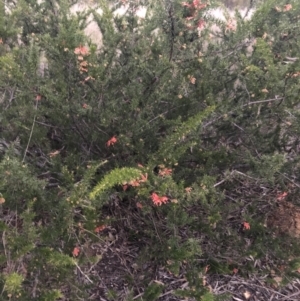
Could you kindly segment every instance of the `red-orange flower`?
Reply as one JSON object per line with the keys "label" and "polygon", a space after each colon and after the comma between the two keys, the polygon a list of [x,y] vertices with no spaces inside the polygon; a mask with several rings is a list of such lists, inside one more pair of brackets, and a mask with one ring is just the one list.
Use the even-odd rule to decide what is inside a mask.
{"label": "red-orange flower", "polygon": [[75,48],[74,53],[77,55],[83,55],[81,56],[89,55],[89,52],[87,47],[80,45],[79,47]]}
{"label": "red-orange flower", "polygon": [[182,2],[182,6],[190,7],[191,5],[190,4],[186,2]]}
{"label": "red-orange flower", "polygon": [[189,21],[195,18],[193,17],[195,16],[190,16],[185,18],[187,19],[185,20]]}
{"label": "red-orange flower", "polygon": [[279,193],[277,196],[277,200],[280,201],[284,200],[288,194],[287,192],[282,192],[284,193]]}
{"label": "red-orange flower", "polygon": [[226,25],[226,27],[225,32],[230,31],[235,31],[236,29],[236,25],[234,21],[235,20],[229,19]]}
{"label": "red-orange flower", "polygon": [[105,225],[102,225],[97,227],[94,229],[95,234],[96,233],[98,233],[104,230],[106,227]]}
{"label": "red-orange flower", "polygon": [[[189,16],[186,17],[187,22],[188,21],[193,20],[198,23],[197,24],[196,26],[200,31],[203,27],[204,27],[205,23],[202,19],[200,21],[199,18],[197,16],[198,13],[208,5],[206,3],[202,3],[201,0],[194,0],[190,3],[186,2],[182,2],[182,6],[187,7],[189,10]],[[187,28],[189,29],[193,29],[196,27],[194,26],[189,25],[191,24],[187,24]]]}
{"label": "red-orange flower", "polygon": [[76,257],[80,254],[80,248],[79,247],[75,247],[72,252],[72,254],[75,258]]}
{"label": "red-orange flower", "polygon": [[158,206],[162,206],[160,205],[167,203],[168,199],[168,197],[164,196],[160,196],[155,193],[152,193],[151,196],[152,202],[153,200],[154,205]]}
{"label": "red-orange flower", "polygon": [[188,192],[188,194],[192,191],[192,187],[186,187],[185,190],[187,194]]}
{"label": "red-orange flower", "polygon": [[182,2],[181,5],[184,6],[198,10],[200,10],[206,7],[208,5],[204,3],[200,3],[202,2],[199,0],[193,0],[192,3],[192,4],[186,2]]}
{"label": "red-orange flower", "polygon": [[145,175],[141,174],[141,180],[140,178],[139,183],[143,183],[147,181],[148,179],[148,175],[146,172]]}
{"label": "red-orange flower", "polygon": [[116,136],[114,136],[106,142],[106,146],[108,147],[115,144],[117,141],[117,140]]}
{"label": "red-orange flower", "polygon": [[136,187],[140,186],[140,184],[139,180],[133,180],[129,182],[130,185],[134,187]]}
{"label": "red-orange flower", "polygon": [[204,20],[200,19],[197,24],[197,28],[200,29],[204,28],[206,23],[205,22]]}
{"label": "red-orange flower", "polygon": [[243,225],[244,230],[250,230],[250,224],[247,222],[245,221],[244,220]]}
{"label": "red-orange flower", "polygon": [[173,174],[172,173],[172,169],[166,168],[164,168],[159,171],[159,175],[163,177],[166,176]]}
{"label": "red-orange flower", "polygon": [[290,4],[286,4],[288,5],[284,5],[283,11],[288,11],[292,9],[292,5]]}
{"label": "red-orange flower", "polygon": [[202,4],[200,0],[194,0],[193,3],[194,8],[198,10],[200,10],[206,7],[208,5],[204,3],[203,2]]}

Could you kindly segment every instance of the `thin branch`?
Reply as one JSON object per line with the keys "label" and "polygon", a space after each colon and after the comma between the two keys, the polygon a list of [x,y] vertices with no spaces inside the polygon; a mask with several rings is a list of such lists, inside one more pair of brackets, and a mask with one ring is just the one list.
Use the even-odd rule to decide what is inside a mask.
{"label": "thin branch", "polygon": [[[300,294],[300,291],[297,292],[292,294],[291,294],[282,299],[282,301],[289,300],[290,300],[290,298],[294,297]],[[296,299],[292,299],[295,300],[300,300],[298,298]]]}
{"label": "thin branch", "polygon": [[151,213],[151,219],[153,223],[155,230],[156,233],[158,237],[161,244],[162,244],[162,241],[157,229],[155,222]]}
{"label": "thin branch", "polygon": [[243,105],[242,107],[248,106],[254,104],[264,103],[278,100],[283,100],[284,98],[282,97],[278,97],[276,98],[265,100],[256,101],[250,102],[248,103]]}
{"label": "thin branch", "polygon": [[170,42],[171,44],[169,58],[169,62],[171,62],[173,55],[174,46],[175,32],[174,18],[173,13],[173,4],[171,4],[169,10],[169,16],[171,24],[171,40]]}
{"label": "thin branch", "polygon": [[[279,292],[274,290],[270,288],[268,288],[268,292],[269,291],[283,297],[286,297],[282,300],[288,300],[286,299],[287,297]],[[240,279],[237,279],[237,281],[230,281],[230,283],[237,284],[249,285],[247,284],[249,283],[242,281],[240,281]],[[264,286],[255,284],[253,283],[251,283],[251,285],[259,288],[265,288]]]}
{"label": "thin branch", "polygon": [[226,177],[222,180],[213,185],[213,187],[216,187],[227,181],[229,176],[233,176],[234,174],[238,174],[251,179],[257,181],[258,179],[252,177],[246,174],[236,170],[233,170],[228,176],[224,176]]}
{"label": "thin branch", "polygon": [[252,177],[247,175],[247,174],[241,172],[236,170],[233,170],[232,173],[236,173],[242,175],[246,177],[257,181],[258,179]]}
{"label": "thin branch", "polygon": [[300,185],[295,182],[291,179],[282,173],[278,172],[278,174],[279,174],[288,180],[292,183],[299,188],[300,188]]}
{"label": "thin branch", "polygon": [[232,122],[232,124],[242,131],[245,132],[244,129],[237,125],[236,123]]}
{"label": "thin branch", "polygon": [[46,127],[55,128],[58,126],[55,126],[41,122],[40,121],[36,121],[36,123],[42,125]]}
{"label": "thin branch", "polygon": [[[32,136],[35,124],[37,113],[35,113],[32,125],[30,134],[26,148],[24,154],[22,162],[22,164],[24,163],[25,159],[29,146],[29,145],[31,141]],[[36,104],[35,108],[37,112],[38,103],[38,100],[36,100]]]}
{"label": "thin branch", "polygon": [[215,187],[216,187],[220,185],[226,181],[228,179],[226,178],[217,183],[212,186]]}
{"label": "thin branch", "polygon": [[74,259],[74,262],[76,266],[82,275],[91,283],[93,283],[93,281],[84,273]]}

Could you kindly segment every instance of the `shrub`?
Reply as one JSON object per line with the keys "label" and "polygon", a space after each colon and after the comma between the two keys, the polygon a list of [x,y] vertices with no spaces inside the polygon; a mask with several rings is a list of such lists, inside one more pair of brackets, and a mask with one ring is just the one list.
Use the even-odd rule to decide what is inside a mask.
{"label": "shrub", "polygon": [[[251,20],[246,20],[237,11],[233,22],[229,16],[224,22],[209,16],[209,9],[218,6],[198,1],[184,3],[164,1],[149,3],[145,20],[136,16],[137,3],[129,2],[127,14],[115,17],[106,1],[98,1],[102,14],[96,9],[74,15],[68,13],[73,1],[59,1],[59,11],[51,2],[19,1],[18,6],[11,6],[10,17],[0,5],[0,65],[1,115],[0,174],[2,246],[1,269],[1,286],[4,298],[28,300],[57,300],[66,295],[61,288],[68,286],[70,299],[86,298],[93,281],[84,268],[102,259],[89,257],[85,250],[95,241],[103,243],[100,232],[106,227],[121,228],[130,242],[141,245],[140,259],[165,268],[174,275],[184,273],[189,283],[189,289],[176,291],[177,295],[206,300],[214,298],[204,285],[202,277],[208,270],[212,273],[231,273],[237,267],[243,275],[248,271],[255,272],[253,265],[245,262],[245,258],[261,259],[265,257],[285,260],[289,257],[298,258],[297,244],[287,252],[288,238],[280,240],[272,235],[272,230],[264,227],[266,214],[285,191],[289,197],[298,192],[298,85],[299,75],[297,13],[300,3],[268,0],[258,6]],[[103,44],[99,50],[83,33],[89,13],[93,16],[103,34]],[[151,284],[144,293],[149,300],[156,300],[163,290],[159,284]],[[20,31],[5,26],[8,16]],[[217,23],[219,32],[211,32],[210,26]],[[80,281],[74,274],[74,268],[82,276]],[[286,272],[295,274],[295,265]],[[219,39],[210,39],[214,33]],[[245,247],[244,239],[251,242]]]}

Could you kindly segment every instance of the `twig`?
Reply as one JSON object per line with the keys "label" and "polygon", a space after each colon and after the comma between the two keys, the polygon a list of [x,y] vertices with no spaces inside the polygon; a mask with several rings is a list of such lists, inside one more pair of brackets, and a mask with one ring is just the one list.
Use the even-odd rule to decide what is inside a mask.
{"label": "twig", "polygon": [[[234,175],[234,173],[241,175],[242,175],[253,180],[256,180],[257,182],[258,179],[252,177],[246,174],[236,170],[233,170],[229,175],[229,176]],[[220,185],[226,181],[229,178],[225,176],[225,178],[212,186],[215,187],[216,187]]]}
{"label": "twig", "polygon": [[38,272],[35,277],[33,286],[31,295],[32,295],[33,298],[37,298],[36,297],[37,293],[36,295],[37,286],[39,281],[38,279],[38,275],[40,271],[39,269]]}
{"label": "twig", "polygon": [[47,127],[55,128],[56,126],[51,125],[38,121],[36,121],[36,123]]}
{"label": "twig", "polygon": [[254,180],[259,180],[257,179],[252,177],[247,175],[247,174],[241,172],[236,170],[233,170],[232,173],[236,173],[244,176]]}
{"label": "twig", "polygon": [[299,188],[300,188],[300,185],[296,183],[291,179],[287,177],[287,176],[282,173],[279,172],[277,173],[281,175],[292,183]]}
{"label": "twig", "polygon": [[[36,117],[37,113],[35,113],[32,125],[30,134],[26,148],[24,154],[22,162],[22,164],[24,163],[25,159],[29,146],[32,136],[35,123],[36,119]],[[35,108],[37,112],[38,103],[38,100],[36,100],[36,104]]]}
{"label": "twig", "polygon": [[[171,291],[166,291],[168,292],[162,294],[157,298],[159,299],[163,297],[172,293],[174,293],[174,290],[169,290]],[[144,293],[145,292],[141,293],[132,298],[134,300],[140,297],[144,294]]]}
{"label": "twig", "polygon": [[281,97],[277,97],[277,98],[270,99],[257,101],[250,102],[248,103],[243,105],[242,107],[248,106],[254,104],[264,103],[278,100],[282,100],[285,98]]}
{"label": "twig", "polygon": [[7,232],[3,231],[2,239],[2,243],[5,255],[7,257],[6,245],[5,234]]}
{"label": "twig", "polygon": [[212,186],[215,187],[216,187],[220,185],[226,181],[228,179],[226,178],[217,183]]}
{"label": "twig", "polygon": [[93,283],[93,281],[84,273],[74,259],[74,262],[76,266],[82,275],[91,283]]}
{"label": "twig", "polygon": [[253,0],[250,0],[250,4],[249,7],[248,7],[246,12],[243,18],[241,19],[245,20],[246,19],[248,15],[251,10],[252,8],[253,10],[253,3],[254,5]]}
{"label": "twig", "polygon": [[173,55],[174,44],[175,32],[174,18],[173,13],[173,4],[171,4],[169,10],[169,16],[171,23],[171,44],[169,58],[169,62],[171,62]]}
{"label": "twig", "polygon": [[107,135],[108,136],[110,135],[106,132],[102,130],[98,127],[95,125],[94,125],[97,130]]}
{"label": "twig", "polygon": [[[281,97],[277,97],[277,98],[265,100],[261,100],[257,101],[249,102],[246,104],[242,105],[242,107],[244,107],[255,104],[264,103],[273,101],[278,100],[282,100],[285,98]],[[159,118],[164,115],[180,107],[186,106],[184,105],[179,105],[165,111],[166,112],[161,113],[150,120],[149,119],[148,124]],[[207,123],[202,125],[202,128],[206,128],[206,127],[223,118],[225,117],[222,115],[220,115],[220,116],[212,120],[207,122]],[[238,110],[238,108],[228,112],[227,115],[230,114],[231,114]],[[235,126],[239,127],[238,125],[234,124]],[[240,129],[243,131],[243,130],[241,127]]]}
{"label": "twig", "polygon": [[[288,300],[292,297],[294,297],[300,294],[300,291],[297,292],[287,296],[280,301]],[[295,298],[294,300],[296,300]]]}
{"label": "twig", "polygon": [[144,294],[144,293],[145,292],[141,293],[132,298],[132,300],[134,300],[140,297]]}
{"label": "twig", "polygon": [[[269,288],[267,288],[261,285],[256,285],[258,284],[251,283],[251,287],[252,286],[265,289],[271,292],[281,296],[284,297],[286,297],[287,299],[287,297],[279,292]],[[249,285],[249,283],[242,281],[236,280],[238,281],[231,281],[228,283],[238,284]],[[286,300],[285,298],[284,300]]]}
{"label": "twig", "polygon": [[168,292],[162,294],[157,298],[161,298],[172,293],[174,293],[174,290],[169,290],[171,291],[166,291]]}
{"label": "twig", "polygon": [[242,131],[244,132],[244,129],[237,125],[236,123],[232,122],[232,124]]}
{"label": "twig", "polygon": [[[261,100],[257,101],[249,102],[241,106],[242,107],[244,107],[255,104],[264,103],[278,100],[282,100],[285,98],[283,97],[277,97],[277,98],[265,100]],[[223,118],[225,116],[221,115],[212,120],[207,122],[207,123],[202,125],[202,128],[205,128],[210,125]],[[228,112],[227,115],[232,114],[240,108],[236,108]],[[155,119],[159,117],[158,115]],[[165,114],[166,112],[162,113]]]}
{"label": "twig", "polygon": [[152,216],[152,215],[151,213],[151,217],[155,230],[157,235],[161,243],[162,243],[162,241],[158,232],[156,225]]}
{"label": "twig", "polygon": [[[164,115],[165,115],[170,112],[181,107],[183,107],[187,105],[185,104],[181,105],[179,105],[165,111],[166,112],[161,113],[155,117],[148,121],[148,124],[161,117]],[[224,116],[219,117],[221,118]]]}

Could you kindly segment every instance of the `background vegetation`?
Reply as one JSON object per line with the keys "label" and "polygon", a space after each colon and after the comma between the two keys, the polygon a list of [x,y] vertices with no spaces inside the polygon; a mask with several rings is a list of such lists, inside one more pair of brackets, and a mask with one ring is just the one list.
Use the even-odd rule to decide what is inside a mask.
{"label": "background vegetation", "polygon": [[[268,226],[268,216],[278,201],[287,200],[296,206],[299,201],[299,74],[299,1],[268,0],[257,6],[250,21],[237,12],[234,19],[228,15],[225,22],[216,20],[206,12],[220,5],[216,2],[182,1],[122,1],[118,3],[99,0],[93,2],[104,11],[99,15],[92,5],[90,10],[70,15],[69,10],[74,1],[54,1],[19,0],[17,4],[7,0],[8,9],[0,1],[0,122],[0,177],[1,253],[0,300],[86,300],[96,294],[97,268],[103,267],[107,247],[120,242],[134,246],[134,269],[139,276],[138,280],[129,273],[123,277],[128,289],[126,296],[113,289],[107,289],[102,296],[117,300],[156,300],[164,290],[163,285],[150,281],[161,267],[174,277],[183,274],[188,283],[187,287],[175,290],[172,294],[198,300],[211,300],[215,298],[203,280],[206,274],[239,274],[246,278],[251,274],[279,275],[283,282],[299,274],[299,244],[294,238]],[[91,13],[104,34],[100,52],[82,32]],[[135,15],[138,5],[144,4],[149,8],[143,20]],[[127,14],[115,17],[113,12],[125,2],[129,5]]]}

